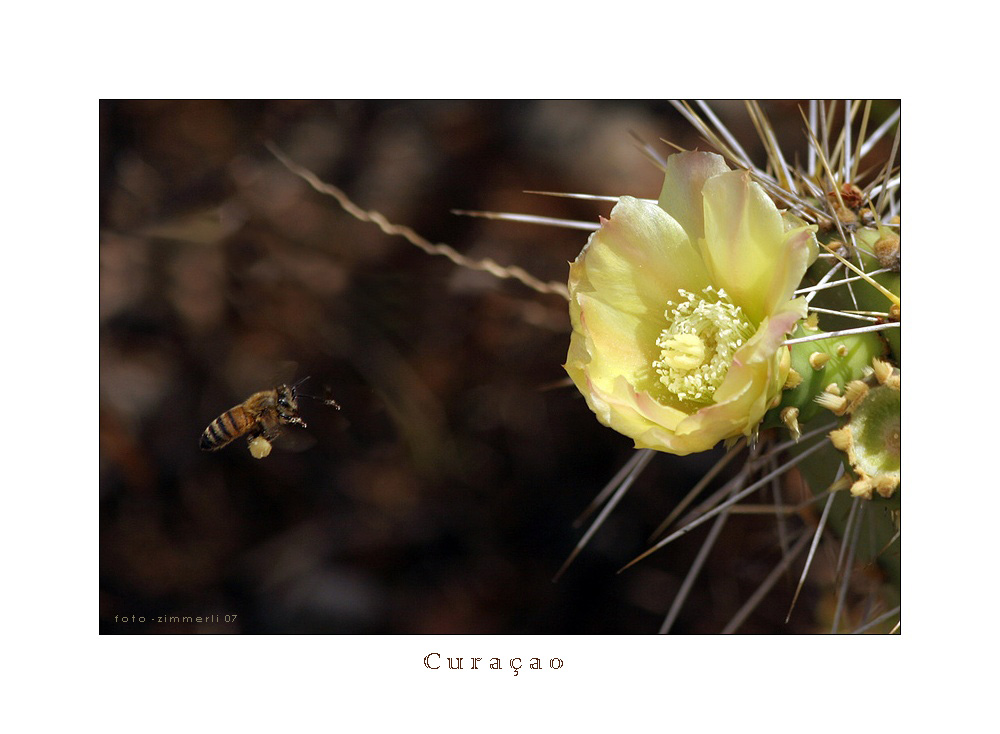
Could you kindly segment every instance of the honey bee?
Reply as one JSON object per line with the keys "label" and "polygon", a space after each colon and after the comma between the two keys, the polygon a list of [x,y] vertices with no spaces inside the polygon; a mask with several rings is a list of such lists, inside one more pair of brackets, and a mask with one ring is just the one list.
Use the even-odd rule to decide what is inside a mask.
{"label": "honey bee", "polygon": [[257,458],[262,458],[270,452],[270,443],[279,436],[284,425],[297,424],[305,428],[306,424],[299,415],[296,389],[304,380],[291,386],[285,384],[253,394],[242,404],[232,407],[212,421],[200,436],[200,448],[205,451],[217,451],[242,435],[246,435],[253,455]]}

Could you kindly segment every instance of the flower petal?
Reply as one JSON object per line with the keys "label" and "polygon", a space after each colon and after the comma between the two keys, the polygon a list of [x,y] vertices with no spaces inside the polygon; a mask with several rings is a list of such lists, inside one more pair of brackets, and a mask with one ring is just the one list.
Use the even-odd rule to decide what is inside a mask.
{"label": "flower petal", "polygon": [[[787,335],[794,327],[798,321],[806,316],[808,308],[805,297],[799,297],[786,303],[762,323],[755,335],[737,351],[734,357],[734,366],[753,362],[766,361],[772,359]],[[724,382],[720,389],[726,388]]]}
{"label": "flower petal", "polygon": [[662,320],[666,302],[676,297],[679,288],[697,291],[709,284],[708,274],[697,250],[679,224],[655,204],[626,196],[621,198],[611,213],[611,219],[602,221],[602,227],[590,237],[586,246],[570,268],[570,291],[582,290],[594,293],[608,305],[637,316]]}
{"label": "flower petal", "polygon": [[639,381],[641,375],[649,372],[651,363],[658,353],[655,342],[658,335],[659,321],[645,319],[614,308],[592,294],[576,292],[575,296],[579,317],[579,328],[574,328],[574,338],[578,332],[585,337],[585,348],[588,355],[588,371],[591,377],[604,384],[623,374],[632,383]]}
{"label": "flower petal", "polygon": [[749,172],[735,171],[711,178],[704,185],[705,235],[703,255],[715,285],[723,287],[753,322],[760,323],[768,313],[768,304],[775,265],[785,256],[785,237],[783,221],[776,207],[760,186],[751,181]]}
{"label": "flower petal", "polygon": [[702,190],[707,180],[720,174],[730,172],[723,158],[716,154],[698,151],[677,153],[667,159],[664,182],[659,199],[659,205],[675,219],[692,239],[692,244],[705,237],[704,211]]}
{"label": "flower petal", "polygon": [[795,290],[800,287],[803,276],[808,268],[816,259],[818,252],[818,246],[815,235],[817,227],[813,225],[804,225],[787,230],[782,245],[784,254],[773,262],[772,277],[765,299],[765,309],[768,314],[774,312],[791,298]]}

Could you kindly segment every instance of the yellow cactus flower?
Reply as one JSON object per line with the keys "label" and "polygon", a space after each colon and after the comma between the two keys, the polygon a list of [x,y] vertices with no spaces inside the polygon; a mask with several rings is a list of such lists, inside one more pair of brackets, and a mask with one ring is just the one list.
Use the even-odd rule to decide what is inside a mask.
{"label": "yellow cactus flower", "polygon": [[786,335],[807,312],[804,298],[791,299],[806,269],[816,258],[815,228],[781,212],[746,171],[731,171],[719,155],[691,151],[670,156],[658,204],[623,196],[571,266],[569,282],[573,331],[565,368],[600,422],[633,439],[637,448],[649,448],[680,455],[709,449],[721,440],[752,434],[780,393],[789,372],[789,350],[780,346]]}

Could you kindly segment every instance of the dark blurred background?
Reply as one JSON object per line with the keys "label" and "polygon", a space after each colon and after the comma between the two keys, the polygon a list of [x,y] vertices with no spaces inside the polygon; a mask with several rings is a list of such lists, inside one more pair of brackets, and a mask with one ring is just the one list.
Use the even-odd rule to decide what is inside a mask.
{"label": "dark blurred background", "polygon": [[[587,240],[587,232],[456,216],[451,209],[507,211],[594,221],[612,205],[526,194],[526,189],[656,198],[662,176],[638,149],[631,132],[668,154],[661,137],[688,148],[702,145],[690,127],[666,102],[592,101],[108,101],[101,104],[100,171],[100,630],[107,633],[650,633],[657,631],[707,530],[707,525],[619,576],[614,572],[645,548],[645,539],[718,456],[657,457],[583,552],[556,585],[551,580],[583,532],[572,521],[632,454],[631,441],[599,425],[574,388],[558,387],[570,334],[565,300],[459,267],[353,218],[284,168],[263,145],[269,140],[364,207],[473,257],[522,267],[543,280],[566,281],[567,266]],[[717,633],[780,558],[772,518],[733,517],[673,630]],[[329,385],[342,411],[303,399],[305,449],[283,436],[265,460],[252,459],[242,439],[215,453],[199,452],[198,438],[210,420],[256,391],[308,374],[307,393]],[[807,585],[791,625],[782,623],[795,581],[790,576],[741,629],[749,633],[814,630],[816,592]],[[805,151],[797,103],[765,104],[788,152]],[[741,102],[712,104],[756,161],[764,157]],[[159,615],[235,615],[235,623],[157,623]]]}

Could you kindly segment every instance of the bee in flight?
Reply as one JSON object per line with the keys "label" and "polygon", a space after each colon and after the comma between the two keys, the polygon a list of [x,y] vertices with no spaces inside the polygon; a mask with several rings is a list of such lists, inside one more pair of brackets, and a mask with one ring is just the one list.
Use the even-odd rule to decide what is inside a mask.
{"label": "bee in flight", "polygon": [[299,415],[296,388],[304,382],[306,378],[290,386],[283,384],[271,389],[255,393],[242,403],[227,410],[210,423],[201,435],[200,448],[205,451],[215,451],[246,434],[251,454],[256,458],[263,458],[271,452],[271,442],[280,435],[284,425],[297,424],[306,429],[306,424]]}

